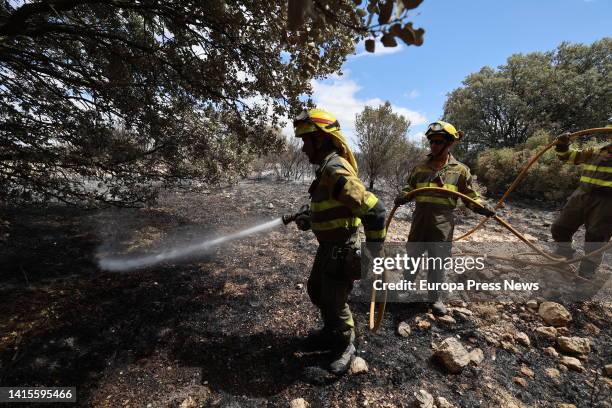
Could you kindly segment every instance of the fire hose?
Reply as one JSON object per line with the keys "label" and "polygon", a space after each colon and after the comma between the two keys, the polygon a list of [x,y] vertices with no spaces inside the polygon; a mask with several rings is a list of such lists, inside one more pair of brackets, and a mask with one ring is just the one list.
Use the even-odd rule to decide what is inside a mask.
{"label": "fire hose", "polygon": [[[532,243],[513,227],[508,222],[496,215],[492,217],[485,217],[475,228],[453,241],[457,241],[467,237],[482,227],[490,218],[494,218],[501,225],[526,244],[538,254],[551,261],[547,263],[533,263],[522,261],[527,264],[546,266],[551,266],[576,263],[584,259],[600,253],[612,248],[612,242],[609,243],[602,247],[583,256],[569,260],[552,256],[540,249]],[[378,308],[376,302],[376,291],[373,286],[371,294],[369,324],[370,331],[376,332],[379,328],[385,313],[387,294],[384,289],[382,300],[378,303]],[[497,203],[494,208],[499,209],[508,196],[526,176],[527,172],[536,161],[545,153],[556,144],[556,139],[543,148],[540,152],[527,162],[518,175]],[[438,187],[425,187],[410,191],[406,195],[407,199],[419,193],[431,191],[435,191],[453,195],[473,204],[479,207],[484,207],[483,205],[469,197],[461,193]],[[612,128],[593,128],[575,132],[569,135],[570,140],[582,136],[601,133],[612,133]],[[387,231],[399,206],[395,205],[391,211],[385,225]],[[385,274],[383,271],[383,281]]]}

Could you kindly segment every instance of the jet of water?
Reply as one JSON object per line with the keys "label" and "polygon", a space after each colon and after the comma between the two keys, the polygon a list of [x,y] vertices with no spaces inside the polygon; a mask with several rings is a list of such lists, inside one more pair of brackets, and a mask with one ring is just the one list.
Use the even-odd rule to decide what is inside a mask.
{"label": "jet of water", "polygon": [[162,262],[184,258],[197,253],[201,253],[209,250],[224,243],[251,235],[271,229],[283,224],[282,219],[278,218],[225,236],[186,246],[181,246],[174,248],[155,254],[137,257],[117,258],[101,258],[98,263],[100,268],[109,271],[124,271],[151,266]]}

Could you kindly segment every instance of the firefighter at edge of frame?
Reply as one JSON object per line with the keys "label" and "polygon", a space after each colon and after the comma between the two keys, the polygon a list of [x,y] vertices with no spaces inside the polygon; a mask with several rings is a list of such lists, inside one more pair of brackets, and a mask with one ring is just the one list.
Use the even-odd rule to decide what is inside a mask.
{"label": "firefighter at edge of frame", "polygon": [[[464,200],[466,206],[474,212],[489,217],[495,216],[495,212],[486,205],[478,193],[472,186],[472,177],[469,168],[455,159],[449,150],[463,137],[463,133],[450,124],[442,121],[438,121],[430,124],[425,134],[429,142],[431,150],[426,159],[415,167],[410,174],[406,184],[395,200],[396,207],[407,203],[413,198],[406,196],[410,191],[425,187],[437,187],[462,193],[484,206],[482,207]],[[428,257],[449,258],[454,229],[454,218],[453,211],[458,203],[455,196],[436,191],[417,193],[414,197],[416,203],[407,244],[407,255],[411,257],[420,256],[427,250]],[[439,291],[430,291],[427,299],[435,315],[443,315],[447,313],[447,309],[441,300]],[[428,271],[427,282],[442,283],[445,279],[445,269],[434,267]],[[417,279],[415,271],[407,279]]]}
{"label": "firefighter at edge of frame", "polygon": [[340,375],[346,372],[355,353],[355,324],[347,301],[355,279],[359,279],[359,262],[354,262],[357,257],[359,243],[358,226],[363,222],[366,240],[372,256],[380,256],[383,252],[382,246],[386,235],[385,226],[385,208],[375,195],[367,191],[358,176],[358,168],[353,154],[335,116],[328,112],[318,109],[311,109],[301,113],[294,121],[295,136],[302,139],[303,145],[302,150],[312,164],[317,164],[316,176],[308,191],[311,199],[309,209],[302,209],[295,221],[300,230],[312,229],[319,243],[313,266],[307,284],[307,292],[312,302],[320,311],[324,327],[310,333],[302,345],[308,350],[331,351],[332,360],[328,370],[334,374]]}
{"label": "firefighter at edge of frame", "polygon": [[[551,226],[551,233],[556,245],[556,254],[568,258],[572,258],[575,252],[572,246],[572,238],[581,225],[585,225],[585,236],[584,249],[585,253],[595,251],[607,244],[612,235],[612,142],[600,148],[590,148],[579,150],[571,148],[569,133],[564,133],[556,138],[556,144],[555,148],[558,159],[567,164],[582,165],[578,188],[571,194],[560,213]],[[602,260],[603,252],[581,260],[578,272],[579,277],[590,281],[595,277],[596,271]],[[612,116],[608,120],[607,127],[612,127]],[[578,277],[577,282],[581,281]]]}

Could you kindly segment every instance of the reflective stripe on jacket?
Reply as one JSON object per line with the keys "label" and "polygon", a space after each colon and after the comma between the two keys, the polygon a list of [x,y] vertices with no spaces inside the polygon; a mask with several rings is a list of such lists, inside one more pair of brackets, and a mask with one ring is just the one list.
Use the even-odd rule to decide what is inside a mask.
{"label": "reflective stripe on jacket", "polygon": [[612,192],[612,154],[609,150],[612,145],[609,145],[602,148],[593,148],[582,150],[578,150],[570,149],[565,152],[557,152],[557,157],[562,161],[571,164],[582,165],[582,172],[580,178],[580,188],[587,192],[595,191],[608,193]]}
{"label": "reflective stripe on jacket", "polygon": [[[407,193],[417,188],[430,187],[439,187],[447,190],[459,192],[464,194],[478,202],[482,200],[478,192],[473,189],[472,182],[472,177],[469,168],[455,159],[450,153],[448,161],[441,169],[436,170],[431,163],[431,156],[413,169],[408,179],[407,183],[402,190]],[[414,198],[417,204],[417,208],[421,206],[425,206],[442,209],[455,209],[457,202],[456,197],[440,192],[426,192],[417,194]],[[465,202],[466,206],[471,208],[474,206],[469,202]]]}
{"label": "reflective stripe on jacket", "polygon": [[386,234],[384,227],[385,219],[385,210],[382,204],[375,195],[367,191],[350,164],[334,151],[326,157],[316,173],[316,177],[309,190],[311,198],[310,208],[311,212],[312,229],[319,242],[332,242],[345,243],[356,233],[359,225],[363,222],[366,237],[367,241],[383,242]]}

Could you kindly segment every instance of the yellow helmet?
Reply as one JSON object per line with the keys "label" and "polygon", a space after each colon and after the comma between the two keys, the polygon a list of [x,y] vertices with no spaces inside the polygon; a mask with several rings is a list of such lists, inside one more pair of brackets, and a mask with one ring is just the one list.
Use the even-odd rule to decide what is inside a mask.
{"label": "yellow helmet", "polygon": [[302,137],[307,134],[314,132],[318,129],[326,133],[332,133],[341,129],[339,123],[334,115],[326,111],[319,109],[309,109],[311,110],[303,111],[293,122],[296,137]]}
{"label": "yellow helmet", "polygon": [[451,141],[456,141],[460,140],[463,136],[463,132],[457,131],[455,127],[449,123],[441,121],[437,121],[430,124],[425,134],[428,138],[433,135],[439,135],[450,136]]}
{"label": "yellow helmet", "polygon": [[324,110],[318,109],[310,109],[297,116],[293,123],[295,132],[295,136],[301,138],[307,135],[312,134],[320,130],[328,134],[334,146],[338,149],[339,153],[353,167],[356,175],[358,172],[358,166],[355,158],[349,146],[346,138],[342,133],[340,129],[340,124],[334,115]]}

